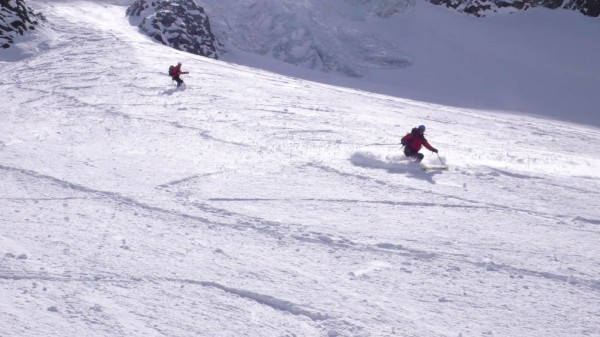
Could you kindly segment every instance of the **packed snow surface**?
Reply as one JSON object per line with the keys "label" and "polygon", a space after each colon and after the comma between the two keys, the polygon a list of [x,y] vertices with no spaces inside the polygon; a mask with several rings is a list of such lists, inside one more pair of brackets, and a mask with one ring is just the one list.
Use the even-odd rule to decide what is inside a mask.
{"label": "packed snow surface", "polygon": [[[81,1],[33,1],[53,24],[39,53],[18,61],[1,63],[0,172],[0,337],[42,336],[503,336],[600,336],[600,130],[594,127],[518,115],[447,106],[332,86],[178,52],[151,41],[126,21],[124,6]],[[428,138],[441,157],[424,150],[426,165],[449,164],[450,170],[426,172],[406,160],[398,144],[401,136],[418,124],[426,124]],[[166,73],[169,65],[182,60],[187,87],[177,90]]]}

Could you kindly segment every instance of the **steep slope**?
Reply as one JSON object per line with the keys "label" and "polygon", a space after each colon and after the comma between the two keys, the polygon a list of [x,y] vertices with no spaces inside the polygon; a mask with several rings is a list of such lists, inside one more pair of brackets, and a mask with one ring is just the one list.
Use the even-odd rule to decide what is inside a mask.
{"label": "steep slope", "polygon": [[[81,1],[38,2],[55,31],[51,49],[18,62],[0,63],[0,70],[11,80],[1,83],[0,99],[8,103],[0,113],[0,299],[0,335],[5,336],[428,336],[591,336],[600,328],[599,216],[597,210],[600,182],[600,131],[595,128],[535,118],[448,107],[320,84],[179,52],[156,43],[136,31],[123,15],[125,7]],[[448,172],[426,173],[406,162],[397,146],[367,146],[372,143],[395,143],[410,127],[426,123],[429,138],[452,168]],[[190,73],[185,90],[175,90],[163,69],[178,59]],[[426,152],[426,162],[435,163],[439,159]]]}
{"label": "steep slope", "polygon": [[235,55],[240,51],[261,55],[305,68],[352,77],[364,77],[371,69],[395,69],[409,66],[413,61],[402,49],[398,41],[383,38],[360,24],[363,20],[388,18],[409,9],[415,3],[405,0],[381,1],[353,1],[343,0],[323,1],[319,0],[301,1],[213,1],[209,0],[204,3],[210,15],[215,32],[224,45],[225,51]]}
{"label": "steep slope", "polygon": [[[596,42],[600,33],[598,20],[571,11],[536,8],[518,13],[479,18],[434,5],[424,0],[417,1],[289,0],[204,0],[203,5],[211,19],[214,34],[225,45],[227,53],[221,56],[225,60],[313,80],[423,101],[454,106],[535,115],[600,126],[600,116],[597,112],[600,100],[596,93],[600,80],[595,71],[597,61],[600,57],[600,44]],[[383,4],[393,5],[393,16],[380,15]],[[273,59],[300,65],[300,70],[283,66]],[[306,70],[307,68],[333,72],[329,77]],[[255,54],[267,55],[269,62],[262,58],[256,60]]]}

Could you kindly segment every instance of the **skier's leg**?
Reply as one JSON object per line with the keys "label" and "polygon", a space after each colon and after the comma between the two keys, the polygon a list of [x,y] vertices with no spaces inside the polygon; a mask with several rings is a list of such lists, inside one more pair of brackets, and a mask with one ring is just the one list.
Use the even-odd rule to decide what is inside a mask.
{"label": "skier's leg", "polygon": [[422,153],[417,153],[415,154],[416,160],[414,160],[418,163],[419,163],[423,160],[424,156]]}
{"label": "skier's leg", "polygon": [[413,159],[416,163],[420,163],[424,157],[425,156],[412,148],[408,146],[407,145],[404,149],[404,153],[408,158]]}
{"label": "skier's leg", "polygon": [[405,156],[411,159],[417,160],[418,152],[413,149],[409,146],[407,146],[404,148],[404,152]]}

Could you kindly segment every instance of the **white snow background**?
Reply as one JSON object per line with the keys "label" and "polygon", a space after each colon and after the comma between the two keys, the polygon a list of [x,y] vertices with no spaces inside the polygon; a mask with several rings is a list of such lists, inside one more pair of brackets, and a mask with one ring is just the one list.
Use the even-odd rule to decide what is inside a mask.
{"label": "white snow background", "polygon": [[[18,51],[0,51],[6,61],[1,63],[0,180],[0,336],[453,336],[600,336],[600,131],[589,114],[590,125],[468,108],[478,101],[450,106],[333,86],[179,52],[153,42],[128,23],[123,6],[87,1],[31,1],[30,5],[48,16],[48,28],[36,39],[21,40]],[[424,149],[426,164],[449,163],[450,171],[425,172],[405,159],[399,146],[368,145],[375,143],[398,143],[401,136],[418,124],[427,124],[430,143],[440,150],[440,158]],[[472,25],[521,17],[500,16],[481,22],[419,1],[408,18],[435,12],[439,24],[454,20],[465,21],[463,29],[477,35]],[[165,73],[170,63],[183,61],[187,88],[177,91]],[[543,73],[553,79],[575,72],[597,84],[597,72],[582,73],[583,68],[566,64]],[[599,48],[575,37],[568,52],[597,55]],[[576,21],[572,12],[534,11],[527,15]],[[569,104],[564,117],[579,111],[598,109],[588,101]],[[433,72],[453,73],[458,70],[430,63]],[[404,70],[416,79],[420,58],[412,66]],[[452,46],[433,43],[427,46],[451,53]],[[274,67],[267,57],[248,61]],[[582,28],[598,24],[577,16]],[[568,35],[569,31],[557,26],[552,33]],[[556,102],[554,90],[543,97]],[[415,93],[425,84],[415,82]],[[245,55],[231,52],[231,59]]]}

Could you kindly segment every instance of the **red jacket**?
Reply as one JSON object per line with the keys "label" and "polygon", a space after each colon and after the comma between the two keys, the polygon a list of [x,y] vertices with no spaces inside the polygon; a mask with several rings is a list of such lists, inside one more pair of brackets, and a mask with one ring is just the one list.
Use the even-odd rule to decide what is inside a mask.
{"label": "red jacket", "polygon": [[435,150],[428,142],[425,138],[423,134],[419,132],[417,128],[413,128],[411,132],[403,137],[400,141],[406,146],[411,148],[418,152],[422,146],[424,146],[431,151]]}
{"label": "red jacket", "polygon": [[181,71],[181,65],[178,65],[174,67],[172,73],[173,74],[172,77],[178,77],[182,74],[188,74],[188,72],[185,72]]}

